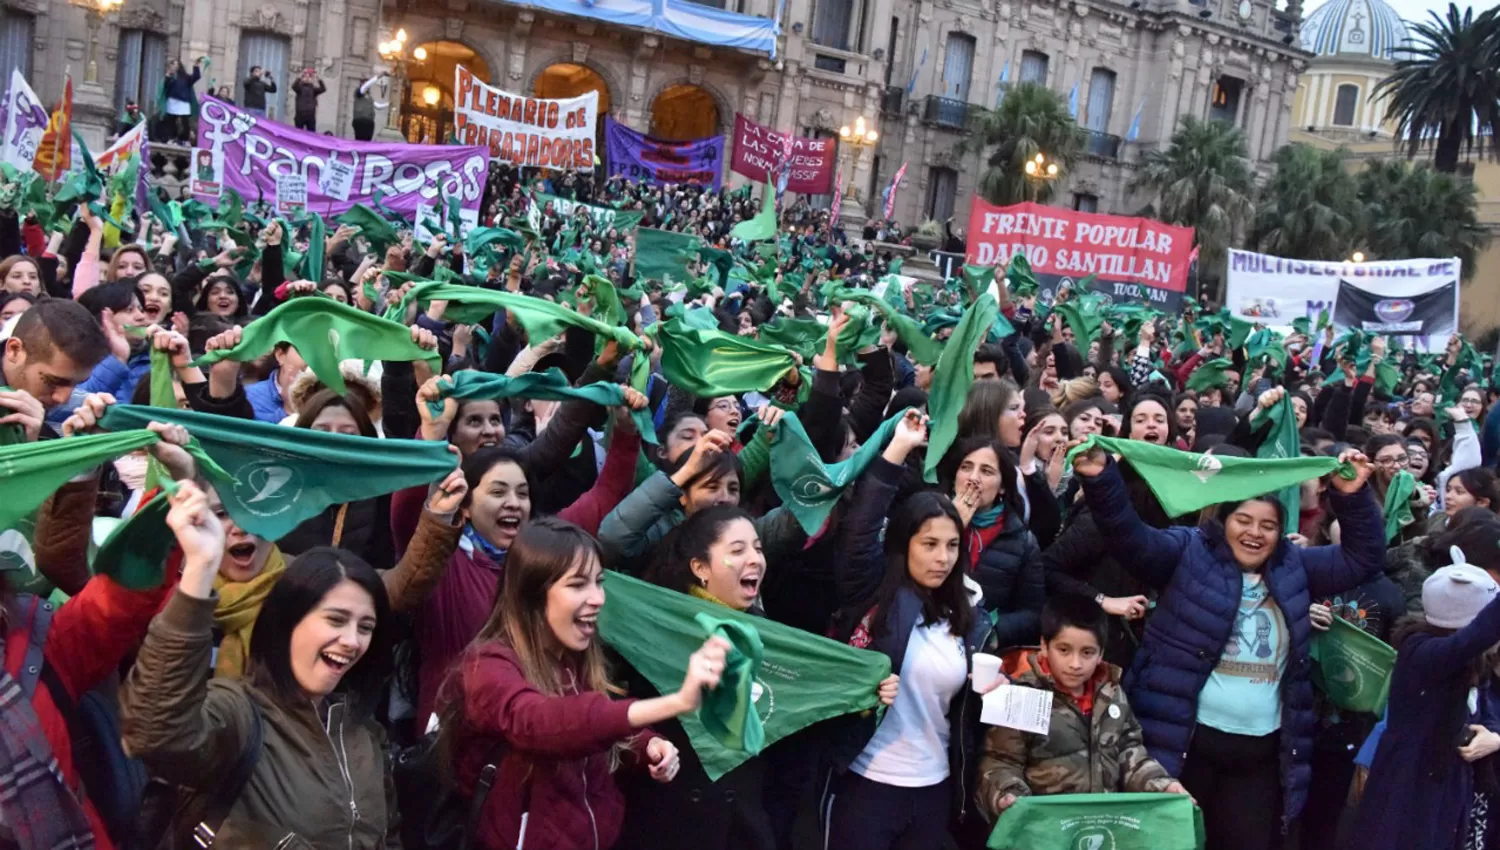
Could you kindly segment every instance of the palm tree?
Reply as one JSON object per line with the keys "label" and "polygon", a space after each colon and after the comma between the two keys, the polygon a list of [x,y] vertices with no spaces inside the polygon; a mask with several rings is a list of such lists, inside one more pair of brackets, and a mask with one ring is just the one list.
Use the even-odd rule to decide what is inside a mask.
{"label": "palm tree", "polygon": [[1131,181],[1130,191],[1147,191],[1152,199],[1143,213],[1168,223],[1194,227],[1200,254],[1200,270],[1205,278],[1221,281],[1228,248],[1252,218],[1254,181],[1245,140],[1239,130],[1226,122],[1203,120],[1184,115],[1167,148],[1147,153],[1136,178]]}
{"label": "palm tree", "polygon": [[1473,182],[1451,174],[1442,173],[1425,164],[1412,166],[1406,162],[1375,160],[1357,178],[1358,191],[1365,208],[1366,229],[1365,246],[1371,256],[1377,259],[1436,258],[1459,257],[1465,279],[1473,273],[1478,256],[1489,240],[1489,235],[1477,218],[1477,190]]}
{"label": "palm tree", "polygon": [[[1084,148],[1085,134],[1070,115],[1061,96],[1041,84],[1026,82],[1010,87],[997,109],[981,111],[974,124],[974,137],[981,149],[993,146],[978,186],[980,195],[992,204],[1007,205],[1029,200],[1044,202],[1050,199],[1054,188],[1066,175],[1068,167]],[[1040,153],[1060,169],[1055,178],[1041,180],[1029,179],[1024,173],[1025,163]]]}
{"label": "palm tree", "polygon": [[1375,88],[1375,96],[1387,96],[1386,120],[1397,121],[1397,134],[1410,158],[1434,141],[1434,165],[1440,172],[1455,172],[1462,152],[1484,147],[1486,135],[1492,152],[1500,157],[1500,8],[1491,8],[1475,18],[1471,7],[1461,14],[1456,4],[1450,3],[1445,18],[1432,11],[1430,21],[1412,25],[1413,41],[1397,62],[1392,73]]}
{"label": "palm tree", "polygon": [[1297,144],[1283,147],[1272,158],[1277,170],[1262,188],[1250,240],[1263,252],[1284,257],[1318,260],[1341,260],[1360,247],[1362,208],[1356,178],[1346,170],[1340,153]]}

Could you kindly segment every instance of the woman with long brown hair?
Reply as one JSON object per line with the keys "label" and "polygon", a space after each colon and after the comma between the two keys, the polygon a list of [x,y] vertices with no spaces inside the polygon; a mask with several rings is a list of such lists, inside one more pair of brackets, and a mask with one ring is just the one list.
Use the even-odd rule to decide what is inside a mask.
{"label": "woman with long brown hair", "polygon": [[524,524],[507,553],[505,580],[494,612],[443,687],[441,712],[444,747],[453,754],[458,787],[472,796],[485,765],[495,765],[492,788],[479,804],[476,844],[483,848],[542,850],[610,847],[618,837],[624,813],[623,799],[611,774],[623,764],[644,765],[656,781],[670,782],[680,769],[677,748],[644,728],[698,709],[704,688],[716,689],[725,664],[727,641],[712,637],[689,658],[683,686],[675,693],[645,700],[615,699],[621,691],[609,681],[597,635],[597,618],[605,600],[599,543],[575,524],[546,516]]}

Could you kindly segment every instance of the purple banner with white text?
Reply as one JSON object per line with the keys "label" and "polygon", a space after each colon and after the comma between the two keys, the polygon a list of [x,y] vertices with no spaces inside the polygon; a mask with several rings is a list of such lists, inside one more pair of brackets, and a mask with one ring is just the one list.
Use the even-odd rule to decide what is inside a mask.
{"label": "purple banner with white text", "polygon": [[[303,131],[247,112],[210,96],[202,98],[197,147],[223,150],[223,185],[239,193],[247,205],[275,202],[278,176],[302,173],[307,179],[307,208],[324,216],[342,213],[357,203],[372,205],[378,191],[385,206],[412,220],[420,207],[433,205],[441,198],[459,195],[463,209],[477,213],[487,178],[490,151],[484,146],[422,145],[354,141]],[[350,180],[347,169],[325,176],[330,160],[353,167],[353,176]],[[217,198],[201,197],[204,202],[215,205]]]}
{"label": "purple banner with white text", "polygon": [[606,145],[609,176],[626,176],[633,181],[660,183],[694,183],[719,190],[722,184],[724,149],[724,138],[720,136],[688,141],[669,141],[649,137],[611,119],[606,120]]}

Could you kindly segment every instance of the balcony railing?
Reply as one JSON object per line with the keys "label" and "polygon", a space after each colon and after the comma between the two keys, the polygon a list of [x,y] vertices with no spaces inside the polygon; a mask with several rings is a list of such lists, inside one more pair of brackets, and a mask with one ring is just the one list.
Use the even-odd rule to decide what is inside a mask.
{"label": "balcony railing", "polygon": [[1102,158],[1113,159],[1118,159],[1121,141],[1120,137],[1112,135],[1100,131],[1086,130],[1087,136],[1086,150],[1089,155]]}
{"label": "balcony railing", "polygon": [[923,115],[924,122],[943,128],[961,130],[967,126],[970,105],[964,101],[931,95],[927,97]]}
{"label": "balcony railing", "polygon": [[902,114],[905,101],[905,89],[900,86],[887,85],[884,91],[881,102],[881,115],[888,117],[898,117]]}

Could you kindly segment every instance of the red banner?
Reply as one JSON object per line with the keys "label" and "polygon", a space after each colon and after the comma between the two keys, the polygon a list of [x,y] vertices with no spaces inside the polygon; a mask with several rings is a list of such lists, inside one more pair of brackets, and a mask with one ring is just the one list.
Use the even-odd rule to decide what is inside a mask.
{"label": "red banner", "polygon": [[1070,285],[1092,274],[1098,275],[1092,291],[1105,293],[1115,300],[1138,300],[1157,306],[1176,306],[1186,291],[1193,248],[1193,229],[1142,218],[1080,212],[1027,203],[999,208],[977,197],[973,201],[967,237],[967,263],[990,265],[1006,262],[1017,253],[1024,253],[1042,286],[1044,301],[1061,285]]}
{"label": "red banner", "polygon": [[[735,172],[757,181],[766,181],[768,173],[774,171],[782,154],[784,139],[783,134],[749,120],[737,113],[735,117],[734,140],[731,168]],[[791,170],[786,190],[806,194],[825,194],[830,192],[836,151],[834,138],[794,137],[792,139],[792,157]]]}

